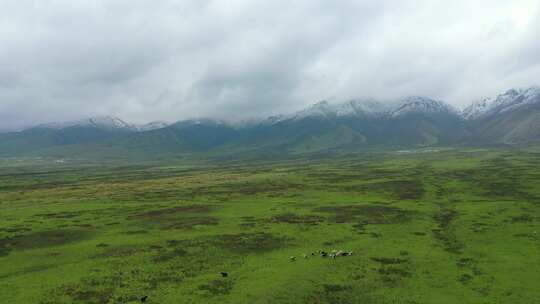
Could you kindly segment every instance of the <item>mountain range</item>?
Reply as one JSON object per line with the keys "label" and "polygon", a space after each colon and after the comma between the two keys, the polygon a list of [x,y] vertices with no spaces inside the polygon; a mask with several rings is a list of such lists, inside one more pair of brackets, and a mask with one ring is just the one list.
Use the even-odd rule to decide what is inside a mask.
{"label": "mountain range", "polygon": [[372,99],[355,99],[340,103],[322,101],[295,113],[240,123],[233,123],[212,119],[185,120],[170,124],[158,121],[142,125],[131,124],[115,117],[105,116],[70,122],[42,124],[17,132],[0,134],[0,156],[109,157],[139,156],[150,157],[205,153],[224,155],[255,152],[304,153],[327,151],[353,151],[371,149],[385,149],[459,145],[526,144],[540,143],[540,87],[532,87],[521,89],[512,89],[495,97],[482,99],[461,110],[441,101],[417,96],[402,98],[387,103]]}

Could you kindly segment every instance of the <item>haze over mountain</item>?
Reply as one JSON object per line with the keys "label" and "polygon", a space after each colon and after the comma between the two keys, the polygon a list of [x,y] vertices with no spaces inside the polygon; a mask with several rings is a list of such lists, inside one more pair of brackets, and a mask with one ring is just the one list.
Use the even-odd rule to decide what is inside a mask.
{"label": "haze over mountain", "polygon": [[404,96],[419,95],[445,101],[459,108],[483,96],[492,96],[508,88],[525,86],[537,82],[540,74],[540,2],[536,0],[456,0],[451,2],[434,0],[404,1],[389,0],[367,1],[346,0],[335,2],[321,0],[275,1],[236,0],[232,2],[188,0],[139,1],[125,0],[103,1],[51,1],[3,0],[0,13],[0,130],[16,130],[53,121],[71,121],[92,117],[117,116],[132,124],[154,121],[174,121],[203,116],[235,121],[294,112],[307,108],[314,101],[324,99],[341,101],[369,95],[379,100],[398,99]]}
{"label": "haze over mountain", "polygon": [[325,151],[354,151],[370,149],[388,149],[477,144],[526,144],[540,142],[540,87],[532,87],[521,89],[512,89],[495,97],[482,99],[461,110],[441,101],[425,97],[414,96],[384,102],[369,98],[348,100],[340,103],[321,101],[297,112],[256,120],[233,122],[214,119],[200,119],[184,120],[173,123],[156,122],[140,125],[131,124],[113,116],[91,118],[77,121],[42,124],[20,131],[0,135],[0,155],[7,156],[25,155],[71,157],[97,154],[106,157],[119,157],[123,155],[165,155],[189,153],[215,153],[224,155],[233,153],[264,152],[307,153]]}

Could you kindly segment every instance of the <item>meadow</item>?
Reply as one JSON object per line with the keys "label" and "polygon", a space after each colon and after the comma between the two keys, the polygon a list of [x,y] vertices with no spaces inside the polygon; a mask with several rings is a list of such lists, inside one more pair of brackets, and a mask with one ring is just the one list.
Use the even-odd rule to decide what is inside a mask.
{"label": "meadow", "polygon": [[[532,150],[474,149],[449,149],[376,153],[275,160],[182,162],[178,161],[132,164],[0,160],[0,303],[268,303],[540,303],[540,152]],[[333,251],[352,251],[352,255],[330,257]],[[329,253],[325,258],[320,251]]]}

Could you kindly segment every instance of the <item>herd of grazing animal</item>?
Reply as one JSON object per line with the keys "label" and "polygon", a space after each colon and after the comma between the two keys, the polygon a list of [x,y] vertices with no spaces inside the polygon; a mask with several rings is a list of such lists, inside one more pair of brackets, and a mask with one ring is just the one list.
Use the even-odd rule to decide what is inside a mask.
{"label": "herd of grazing animal", "polygon": [[[315,256],[316,254],[324,258],[328,257],[334,259],[338,257],[352,256],[353,255],[353,251],[333,250],[331,252],[327,252],[322,250],[318,250],[315,252],[313,252],[309,255],[305,253],[302,255],[304,259],[308,259],[311,256]],[[296,261],[296,257],[294,256],[290,256],[289,259],[292,262]]]}

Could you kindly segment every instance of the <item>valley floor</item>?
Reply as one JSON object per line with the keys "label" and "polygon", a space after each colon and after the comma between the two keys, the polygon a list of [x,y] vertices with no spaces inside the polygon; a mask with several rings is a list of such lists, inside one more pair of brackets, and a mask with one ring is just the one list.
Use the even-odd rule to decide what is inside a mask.
{"label": "valley floor", "polygon": [[[144,296],[147,303],[508,303],[539,303],[540,296],[540,153],[529,151],[478,150],[435,150],[422,153],[398,153],[364,154],[345,157],[246,164],[231,163],[201,167],[188,167],[179,164],[123,166],[71,165],[64,163],[3,166],[0,170],[0,303],[139,303]],[[353,251],[352,256],[320,257],[319,251]]]}

